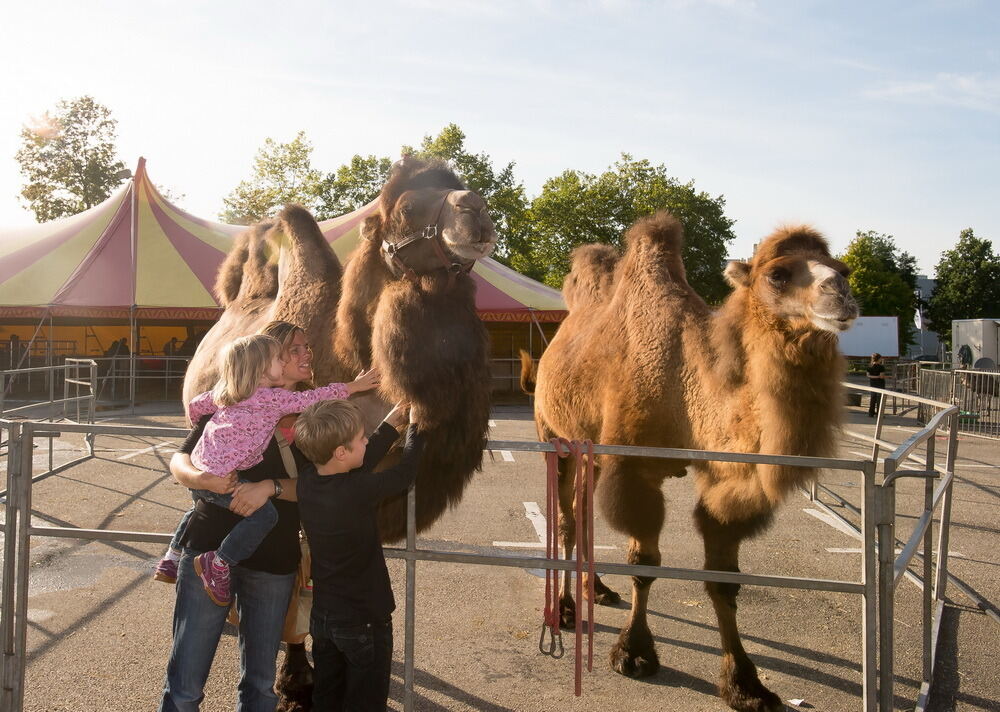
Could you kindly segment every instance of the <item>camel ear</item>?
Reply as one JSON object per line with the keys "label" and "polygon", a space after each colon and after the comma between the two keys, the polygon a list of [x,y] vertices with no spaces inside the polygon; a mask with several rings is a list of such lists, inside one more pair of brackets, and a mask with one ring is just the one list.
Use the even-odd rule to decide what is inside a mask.
{"label": "camel ear", "polygon": [[728,283],[735,288],[740,287],[748,287],[750,283],[750,267],[746,262],[738,261],[730,261],[725,268],[724,275]]}
{"label": "camel ear", "polygon": [[362,238],[369,241],[381,241],[382,221],[382,217],[378,212],[365,218],[362,223],[360,229],[360,233]]}

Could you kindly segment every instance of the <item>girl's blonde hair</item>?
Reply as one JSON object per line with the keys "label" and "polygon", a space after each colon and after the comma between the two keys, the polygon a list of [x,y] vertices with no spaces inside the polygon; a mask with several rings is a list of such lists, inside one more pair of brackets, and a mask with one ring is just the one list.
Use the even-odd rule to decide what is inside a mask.
{"label": "girl's blonde hair", "polygon": [[[261,329],[259,333],[273,337],[281,343],[283,352],[290,347],[293,340],[298,333],[305,333],[301,327],[286,321],[278,320],[270,322]],[[296,391],[310,390],[316,387],[311,379],[300,381],[294,386]]]}
{"label": "girl's blonde hair", "polygon": [[281,353],[281,343],[272,336],[258,334],[239,338],[224,347],[220,355],[220,377],[212,391],[213,401],[220,406],[234,405],[249,398],[259,386],[261,378],[266,374],[274,357]]}

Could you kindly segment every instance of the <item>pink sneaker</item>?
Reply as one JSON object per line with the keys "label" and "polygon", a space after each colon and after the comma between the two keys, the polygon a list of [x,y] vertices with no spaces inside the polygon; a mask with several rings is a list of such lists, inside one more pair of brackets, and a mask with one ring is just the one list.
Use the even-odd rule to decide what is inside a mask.
{"label": "pink sneaker", "polygon": [[178,569],[176,560],[164,558],[159,561],[155,569],[153,576],[154,580],[170,584],[176,584]]}
{"label": "pink sneaker", "polygon": [[216,551],[210,551],[196,557],[194,561],[194,569],[203,582],[205,590],[214,603],[220,606],[229,606],[231,602],[229,565],[217,557]]}

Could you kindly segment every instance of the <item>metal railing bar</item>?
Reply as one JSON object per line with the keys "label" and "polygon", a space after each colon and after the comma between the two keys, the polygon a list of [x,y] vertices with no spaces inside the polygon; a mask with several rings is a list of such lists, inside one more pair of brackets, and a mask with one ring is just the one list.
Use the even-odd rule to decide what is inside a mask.
{"label": "metal railing bar", "polygon": [[[825,579],[801,578],[667,567],[623,564],[608,562],[595,562],[594,566],[597,573],[697,581],[707,581],[788,588],[819,590],[860,594],[864,592],[864,583]],[[504,566],[513,568],[550,569],[565,571],[576,571],[575,561],[570,559],[551,559],[517,556],[491,556],[459,552],[416,549],[412,552],[396,548],[384,548],[384,553],[387,558],[422,561]]]}
{"label": "metal railing bar", "polygon": [[28,531],[31,536],[36,536],[52,538],[70,538],[92,540],[134,541],[142,542],[169,543],[172,538],[171,534],[162,533],[91,529],[68,527],[58,527],[36,526],[28,526]]}
{"label": "metal railing bar", "polygon": [[191,431],[184,428],[173,428],[169,427],[89,424],[65,423],[33,423],[35,433],[52,431],[101,435],[118,435],[160,437],[186,437]]}
{"label": "metal railing bar", "polygon": [[[931,521],[933,516],[933,510],[929,510],[924,512],[917,520],[913,531],[909,539],[904,546],[901,553],[896,558],[893,570],[893,587],[897,584],[904,571],[906,570],[918,547],[922,541],[923,535]],[[925,558],[929,553],[924,551]]]}
{"label": "metal railing bar", "polygon": [[[787,465],[817,468],[863,471],[866,460],[787,455],[765,455],[754,453],[745,453],[615,445],[600,445],[594,444],[594,454],[602,454],[704,461],[737,462],[741,463]],[[529,441],[488,441],[484,449],[529,452],[555,452],[555,448],[549,443]]]}
{"label": "metal railing bar", "polygon": [[913,435],[897,447],[891,455],[887,455],[885,459],[887,466],[890,461],[895,465],[906,458],[912,450],[925,441],[935,433],[943,420],[952,414],[958,412],[958,407],[952,405],[939,412],[918,432]]}
{"label": "metal railing bar", "polygon": [[941,408],[947,408],[952,407],[951,404],[938,401],[911,394],[868,386],[846,382],[842,382],[843,387],[853,390],[858,390],[882,394],[884,396],[892,397],[904,400],[916,402]]}

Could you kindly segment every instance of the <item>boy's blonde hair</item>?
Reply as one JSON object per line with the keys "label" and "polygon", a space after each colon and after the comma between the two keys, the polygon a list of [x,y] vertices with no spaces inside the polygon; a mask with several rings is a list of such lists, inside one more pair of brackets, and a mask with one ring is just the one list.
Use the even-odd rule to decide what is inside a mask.
{"label": "boy's blonde hair", "polygon": [[306,408],[299,416],[294,426],[296,447],[312,462],[321,465],[329,462],[338,446],[347,446],[365,427],[363,415],[357,406],[349,401],[339,400],[326,400],[314,404]]}
{"label": "boy's blonde hair", "polygon": [[249,398],[259,386],[261,378],[267,373],[273,358],[281,352],[281,343],[276,339],[268,335],[258,334],[239,338],[224,347],[219,357],[219,379],[211,392],[216,405],[225,406],[233,405]]}

